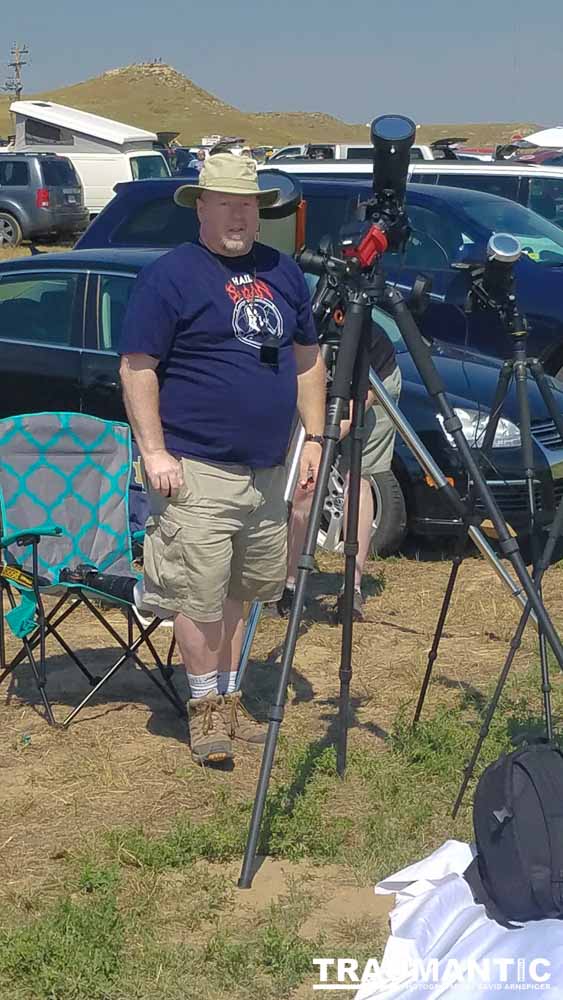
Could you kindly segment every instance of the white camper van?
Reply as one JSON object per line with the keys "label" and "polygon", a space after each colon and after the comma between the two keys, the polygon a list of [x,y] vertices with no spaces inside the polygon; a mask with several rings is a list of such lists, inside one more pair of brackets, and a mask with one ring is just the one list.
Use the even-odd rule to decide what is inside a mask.
{"label": "white camper van", "polygon": [[100,212],[114,195],[114,187],[117,182],[170,176],[170,170],[162,153],[156,148],[157,134],[103,117],[47,101],[14,101],[10,109],[15,116],[15,150],[30,152],[56,152],[69,158],[80,176],[84,190],[84,202],[92,217]]}

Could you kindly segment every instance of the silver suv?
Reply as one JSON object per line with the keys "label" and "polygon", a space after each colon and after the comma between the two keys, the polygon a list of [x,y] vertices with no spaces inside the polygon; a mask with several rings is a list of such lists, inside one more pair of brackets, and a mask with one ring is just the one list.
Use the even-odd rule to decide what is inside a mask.
{"label": "silver suv", "polygon": [[84,203],[82,184],[70,160],[56,154],[0,152],[0,246],[17,246],[24,240],[52,240],[62,237],[68,237],[84,230],[89,223],[89,215]]}

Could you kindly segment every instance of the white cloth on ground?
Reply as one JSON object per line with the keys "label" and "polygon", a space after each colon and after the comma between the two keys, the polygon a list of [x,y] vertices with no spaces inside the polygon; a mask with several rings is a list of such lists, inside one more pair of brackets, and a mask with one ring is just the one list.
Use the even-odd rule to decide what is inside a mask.
{"label": "white cloth on ground", "polygon": [[[363,983],[356,994],[356,1000],[418,1000],[423,997],[471,1000],[484,1000],[488,993],[543,992],[552,1000],[563,1000],[563,922],[553,919],[529,922],[515,929],[505,928],[487,917],[484,906],[475,903],[468,885],[462,876],[475,854],[475,848],[451,839],[425,859],[390,876],[375,887],[375,893],[396,893],[396,904],[390,915],[391,933],[386,945],[378,981]],[[453,981],[460,970],[466,970],[465,982]]]}

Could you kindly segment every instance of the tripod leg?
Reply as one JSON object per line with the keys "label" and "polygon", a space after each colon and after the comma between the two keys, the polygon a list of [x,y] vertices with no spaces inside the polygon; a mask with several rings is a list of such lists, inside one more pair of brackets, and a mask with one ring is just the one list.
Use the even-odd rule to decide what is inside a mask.
{"label": "tripod leg", "polygon": [[535,380],[545,405],[558,431],[560,438],[563,439],[563,417],[556,404],[546,375],[541,362],[536,359],[531,359],[528,363],[529,370]]}
{"label": "tripod leg", "polygon": [[340,426],[344,405],[350,399],[350,388],[356,360],[364,327],[364,316],[370,305],[362,299],[349,302],[331,390],[324,433],[325,440],[319,472],[314,494],[304,547],[297,574],[295,594],[287,628],[276,696],[270,708],[269,725],[241,873],[238,883],[239,888],[249,888],[252,883],[254,864],[264,809],[279,732],[284,713],[285,700],[299,632],[299,627],[304,605],[308,573],[314,568],[314,551],[323,509],[325,495],[340,433]]}
{"label": "tripod leg", "polygon": [[431,649],[428,656],[427,665],[418,700],[413,720],[413,729],[419,721],[434,663],[438,654],[438,649],[458,574],[463,558],[462,548],[467,537],[464,532],[458,543],[458,549],[453,557],[451,569],[434,635]]}
{"label": "tripod leg", "polygon": [[[528,367],[537,385],[543,401],[557,429],[559,436],[563,441],[563,417],[556,404],[544,369],[540,361],[532,358],[528,363]],[[552,740],[552,720],[550,698],[550,688],[549,676],[544,673],[544,662],[547,670],[547,654],[543,659],[541,643],[545,647],[545,639],[540,630],[540,654],[542,673],[542,688],[544,695],[544,705],[548,738]]]}
{"label": "tripod leg", "polygon": [[[464,778],[455,802],[452,815],[456,816],[473,772],[483,744],[488,734],[491,721],[515,655],[520,645],[522,636],[531,612],[531,603],[527,602],[516,631],[510,644],[510,648],[489,706],[481,727],[478,740],[469,762],[464,769]],[[557,539],[563,531],[563,499],[559,505],[542,554],[538,562],[534,583],[539,589],[544,574],[550,564]]]}
{"label": "tripod leg", "polygon": [[[530,525],[533,567],[535,573],[540,555],[540,541],[535,490],[534,460],[527,378],[528,370],[524,335],[515,342],[514,362],[518,408],[520,422],[521,446],[527,489],[527,496]],[[553,727],[551,701],[551,691],[546,638],[541,623],[538,623],[538,633],[546,736],[551,741],[553,737]],[[540,582],[537,589],[540,600],[543,596]]]}
{"label": "tripod leg", "polygon": [[[433,481],[438,490],[456,513],[461,521],[467,520],[468,510],[456,490],[448,481],[428,450],[409,424],[396,404],[390,396],[374,371],[370,368],[370,384],[379,402],[422,469]],[[469,536],[477,548],[488,561],[500,580],[508,590],[511,596],[519,602],[522,608],[527,604],[522,588],[517,585],[483,534],[475,524],[470,523],[468,529]],[[531,616],[536,622],[535,613],[532,609]]]}
{"label": "tripod leg", "polygon": [[371,318],[368,314],[362,337],[361,348],[357,356],[352,394],[353,406],[350,434],[352,440],[348,494],[348,511],[344,546],[345,560],[345,583],[342,607],[342,631],[340,671],[339,720],[337,755],[337,772],[340,777],[344,776],[346,765],[349,717],[350,686],[352,674],[353,612],[356,561],[358,552],[358,532],[362,458],[366,399],[369,382],[369,345]]}
{"label": "tripod leg", "polygon": [[558,662],[563,671],[563,647],[560,638],[528,572],[517,543],[511,536],[505,519],[500,510],[463,433],[460,420],[454,412],[447,398],[444,384],[432,361],[429,350],[423,341],[416,325],[399,291],[395,287],[386,289],[384,299],[386,306],[397,323],[430,396],[435,400],[443,415],[445,430],[452,435],[463,463],[475,485],[495,529],[502,553],[509,559]]}
{"label": "tripod leg", "polygon": [[514,657],[520,646],[523,633],[529,617],[528,607],[522,614],[517,630],[514,635],[497,684],[479,732],[479,736],[470,760],[464,769],[464,777],[453,808],[452,815],[455,819],[467,787],[474,771],[475,764],[479,756],[483,744],[488,734],[491,722],[511,667]]}
{"label": "tripod leg", "polygon": [[[419,720],[436,658],[459,569],[463,559],[463,547],[467,536],[464,532],[460,537],[452,565],[430,652],[428,657],[427,666],[413,720],[413,729]],[[484,451],[492,445],[496,431],[502,406],[506,397],[511,378],[512,367],[511,363],[505,363],[501,371],[491,409],[492,415],[487,424],[482,447]],[[471,508],[473,509],[473,490]]]}
{"label": "tripod leg", "polygon": [[[420,717],[435,660],[437,659],[438,650],[458,573],[463,557],[463,549],[466,533],[460,536],[454,557],[435,632],[431,649],[428,657],[427,666],[413,720],[413,729]],[[505,362],[501,370],[491,408],[491,415],[486,427],[482,445],[481,452],[486,452],[492,445],[497,429],[501,411],[510,384],[512,373],[512,362]],[[471,487],[468,504],[471,514],[474,510],[475,494],[474,487]]]}
{"label": "tripod leg", "polygon": [[490,415],[480,447],[481,452],[487,452],[492,448],[501,413],[508,391],[512,377],[513,365],[512,361],[505,361],[501,369],[498,380],[495,394],[490,409]]}

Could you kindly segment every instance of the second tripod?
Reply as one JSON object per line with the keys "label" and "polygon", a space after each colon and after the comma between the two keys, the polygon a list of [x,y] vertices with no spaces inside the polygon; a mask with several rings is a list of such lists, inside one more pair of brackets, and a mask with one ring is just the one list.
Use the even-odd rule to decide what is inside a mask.
{"label": "second tripod", "polygon": [[[502,366],[482,440],[479,444],[480,463],[482,467],[489,462],[507,396],[513,385],[515,390],[520,438],[519,448],[522,458],[531,551],[537,595],[542,600],[541,580],[546,568],[542,542],[543,528],[540,517],[538,481],[535,470],[536,465],[529,396],[530,381],[536,385],[559,439],[563,441],[563,417],[558,409],[547,377],[540,362],[527,356],[526,345],[528,331],[526,320],[518,311],[514,283],[513,265],[521,253],[519,241],[509,234],[495,234],[489,243],[487,264],[472,275],[472,286],[468,298],[468,308],[483,308],[495,311],[505,332],[512,342],[512,358]],[[452,566],[438,621],[414,718],[414,725],[419,720],[461,562],[462,538]],[[454,811],[458,809],[481,746],[486,737],[492,716],[523,633],[522,621],[513,638],[501,675],[502,681],[497,687],[470,764],[466,769],[465,777]],[[546,636],[540,620],[538,625],[542,693],[546,739],[553,739],[553,726]],[[552,530],[546,551],[551,556],[557,539]],[[560,526],[562,516],[558,510],[553,524]]]}

